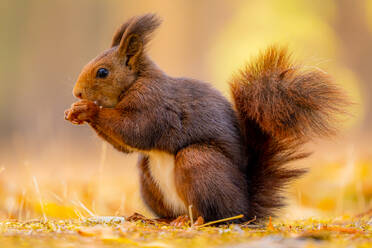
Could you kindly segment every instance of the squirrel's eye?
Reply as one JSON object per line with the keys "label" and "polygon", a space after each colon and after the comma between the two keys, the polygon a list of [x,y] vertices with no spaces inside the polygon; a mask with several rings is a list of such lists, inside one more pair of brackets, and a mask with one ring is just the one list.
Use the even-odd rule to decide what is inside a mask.
{"label": "squirrel's eye", "polygon": [[108,70],[104,68],[99,68],[101,69],[98,69],[96,76],[98,78],[106,78],[108,76],[109,72]]}

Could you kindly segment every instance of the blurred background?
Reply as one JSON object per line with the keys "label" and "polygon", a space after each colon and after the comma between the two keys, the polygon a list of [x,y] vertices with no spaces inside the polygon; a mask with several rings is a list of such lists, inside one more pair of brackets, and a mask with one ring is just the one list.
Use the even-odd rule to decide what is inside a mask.
{"label": "blurred background", "polygon": [[43,216],[47,218],[73,218],[95,214],[106,215],[129,215],[136,212],[151,216],[141,202],[137,178],[136,155],[120,154],[101,141],[88,126],[75,126],[63,119],[63,113],[75,100],[70,92],[82,67],[90,60],[109,47],[114,31],[131,16],[152,12],[157,13],[164,21],[152,42],[149,52],[154,61],[169,75],[195,78],[210,82],[229,98],[228,80],[230,75],[261,50],[274,43],[288,45],[296,58],[306,66],[313,66],[330,73],[347,92],[356,105],[350,107],[351,116],[342,123],[339,137],[326,141],[315,141],[306,148],[314,152],[311,158],[296,163],[300,166],[311,167],[311,172],[288,188],[289,204],[282,216],[286,218],[298,218],[312,216],[335,216],[360,214],[372,207],[372,82],[372,0],[322,0],[261,0],[199,1],[161,0],[157,1],[145,0],[56,0],[52,1],[34,0],[1,0],[0,28],[0,217],[26,219]]}

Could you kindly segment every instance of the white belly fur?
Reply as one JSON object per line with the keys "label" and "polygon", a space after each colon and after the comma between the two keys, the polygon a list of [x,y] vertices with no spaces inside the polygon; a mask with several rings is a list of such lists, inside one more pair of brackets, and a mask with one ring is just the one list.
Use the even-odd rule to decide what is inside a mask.
{"label": "white belly fur", "polygon": [[149,169],[154,180],[154,181],[158,186],[163,196],[164,202],[167,207],[172,210],[175,215],[181,215],[187,213],[187,208],[184,203],[179,196],[176,190],[175,179],[175,172],[174,174],[175,166],[175,157],[174,155],[159,151],[152,151],[146,154],[149,156]]}

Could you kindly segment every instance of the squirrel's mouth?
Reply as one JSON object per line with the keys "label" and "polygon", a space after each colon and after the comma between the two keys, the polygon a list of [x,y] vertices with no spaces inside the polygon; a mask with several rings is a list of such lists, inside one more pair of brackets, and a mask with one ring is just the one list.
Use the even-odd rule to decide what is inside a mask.
{"label": "squirrel's mouth", "polygon": [[97,106],[102,107],[102,105],[100,101],[99,100],[95,100],[94,102]]}
{"label": "squirrel's mouth", "polygon": [[114,108],[118,102],[117,103],[116,99],[112,99],[105,97],[102,98],[104,99],[97,99],[97,98],[93,100],[92,98],[92,100],[95,104],[101,108],[103,107],[106,108]]}

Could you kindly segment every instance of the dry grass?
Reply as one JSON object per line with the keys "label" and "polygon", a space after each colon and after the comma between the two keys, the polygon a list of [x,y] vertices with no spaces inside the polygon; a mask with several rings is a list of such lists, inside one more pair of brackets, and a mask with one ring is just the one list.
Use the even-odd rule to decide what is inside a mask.
{"label": "dry grass", "polygon": [[164,223],[136,221],[124,221],[120,218],[103,218],[98,216],[129,216],[135,211],[151,218],[151,213],[141,204],[135,165],[136,156],[126,157],[103,145],[99,153],[71,156],[72,161],[53,157],[43,161],[34,159],[11,164],[0,165],[0,247],[111,247],[208,247],[212,246],[263,247],[372,247],[372,213],[366,210],[371,209],[372,189],[371,179],[372,175],[371,159],[352,156],[330,160],[315,158],[307,162],[314,164],[312,172],[289,189],[290,207],[283,211],[279,219],[275,219],[271,222],[258,225],[233,225],[217,227],[206,226],[197,228],[186,225],[182,227],[173,227]]}
{"label": "dry grass", "polygon": [[2,247],[42,247],[46,245],[50,247],[167,247],[213,247],[217,246],[230,247],[370,247],[372,243],[372,222],[365,218],[354,219],[347,216],[334,219],[310,219],[290,222],[282,221],[260,225],[229,225],[218,227],[191,227],[187,225],[180,227],[173,227],[163,223],[147,223],[141,220],[133,222],[111,219],[105,221],[92,219],[51,220],[47,221],[38,220],[22,221],[4,221],[0,223],[1,241]]}

